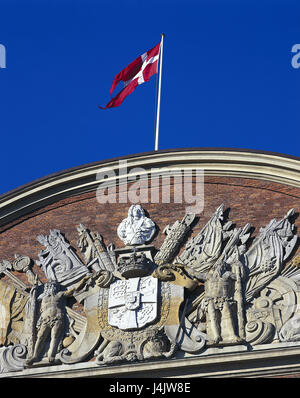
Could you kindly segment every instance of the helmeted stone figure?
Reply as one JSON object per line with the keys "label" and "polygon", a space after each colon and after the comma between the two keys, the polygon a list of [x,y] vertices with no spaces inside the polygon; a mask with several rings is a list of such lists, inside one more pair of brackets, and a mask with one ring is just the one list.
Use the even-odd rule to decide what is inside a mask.
{"label": "helmeted stone figure", "polygon": [[238,263],[231,265],[223,260],[210,269],[207,274],[199,274],[197,278],[204,280],[205,295],[198,312],[199,321],[205,317],[206,319],[208,343],[212,345],[220,342],[229,344],[240,343],[242,340],[238,333],[238,320],[237,315],[239,302],[234,297],[238,287],[239,279],[238,274],[244,272],[242,266]]}

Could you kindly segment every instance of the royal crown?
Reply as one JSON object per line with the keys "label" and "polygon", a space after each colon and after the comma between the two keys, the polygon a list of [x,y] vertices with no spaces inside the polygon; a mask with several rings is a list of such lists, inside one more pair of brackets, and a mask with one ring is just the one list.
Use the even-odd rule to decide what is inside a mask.
{"label": "royal crown", "polygon": [[152,261],[148,258],[146,256],[143,252],[139,254],[135,252],[127,256],[123,256],[119,259],[118,264],[118,270],[122,276],[126,278],[141,277],[149,275],[153,269],[153,265]]}

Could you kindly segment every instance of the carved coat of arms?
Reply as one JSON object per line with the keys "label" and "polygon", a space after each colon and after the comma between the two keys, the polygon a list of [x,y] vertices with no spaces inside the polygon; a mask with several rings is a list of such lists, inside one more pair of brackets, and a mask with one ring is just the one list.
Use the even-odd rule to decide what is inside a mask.
{"label": "carved coat of arms", "polygon": [[[16,255],[12,261],[2,260],[0,266],[3,277],[0,281],[0,313],[1,325],[0,372],[18,371],[28,367],[47,364],[76,363],[95,358],[95,364],[99,366],[125,361],[141,361],[172,356],[197,355],[211,346],[218,347],[243,344],[250,348],[255,345],[300,340],[300,290],[298,282],[300,278],[299,257],[292,257],[297,248],[298,240],[293,223],[294,211],[290,211],[279,220],[273,219],[252,239],[253,228],[248,224],[238,228],[226,219],[223,205],[217,208],[197,235],[187,238],[196,221],[195,214],[188,214],[164,228],[165,238],[159,249],[150,244],[157,227],[138,204],[129,208],[128,216],[116,227],[117,235],[126,246],[116,249],[113,244],[106,246],[103,237],[97,232],[93,232],[81,224],[77,227],[80,257],[59,230],[51,230],[48,236],[38,235],[38,241],[44,246],[33,268],[34,261],[25,255]],[[42,283],[34,270],[39,266],[48,282]],[[17,275],[21,272],[27,274],[28,284],[23,283]]]}
{"label": "carved coat of arms", "polygon": [[148,277],[136,278],[132,278],[128,280],[119,280],[112,283],[109,290],[108,311],[108,323],[111,325],[123,330],[130,329],[139,329],[147,324],[152,322],[156,319],[157,315],[158,285],[158,280],[149,275]]}

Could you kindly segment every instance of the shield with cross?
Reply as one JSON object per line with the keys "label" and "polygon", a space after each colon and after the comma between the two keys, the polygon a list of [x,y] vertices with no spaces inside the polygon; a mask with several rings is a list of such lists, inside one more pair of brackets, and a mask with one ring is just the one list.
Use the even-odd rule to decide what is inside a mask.
{"label": "shield with cross", "polygon": [[158,279],[151,276],[147,276],[145,277],[141,277],[131,278],[127,280],[118,280],[111,284],[109,292],[108,303],[108,322],[111,326],[115,326],[122,330],[134,329],[139,329],[155,320],[157,316],[157,307]]}

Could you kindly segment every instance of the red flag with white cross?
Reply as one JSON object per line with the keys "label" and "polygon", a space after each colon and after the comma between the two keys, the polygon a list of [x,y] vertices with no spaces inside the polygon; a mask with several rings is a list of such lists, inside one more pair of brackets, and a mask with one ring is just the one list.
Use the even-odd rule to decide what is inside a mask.
{"label": "red flag with white cross", "polygon": [[98,107],[101,109],[106,109],[120,106],[126,97],[134,91],[137,86],[143,83],[148,81],[152,76],[158,72],[158,63],[161,43],[158,43],[155,47],[141,55],[115,76],[114,80],[111,87],[110,91],[111,97],[117,85],[122,81],[125,87],[113,98],[109,102],[105,107]]}

